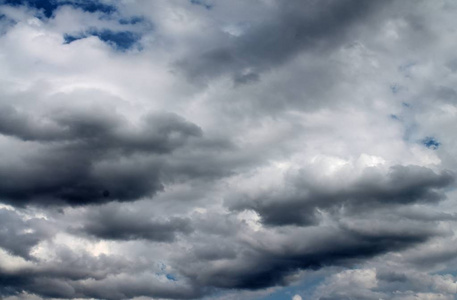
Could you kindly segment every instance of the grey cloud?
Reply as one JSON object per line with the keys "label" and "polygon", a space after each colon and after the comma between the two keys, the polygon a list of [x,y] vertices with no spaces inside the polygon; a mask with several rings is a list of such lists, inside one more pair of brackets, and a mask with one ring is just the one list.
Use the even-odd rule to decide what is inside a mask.
{"label": "grey cloud", "polygon": [[262,72],[283,63],[303,50],[325,51],[346,40],[351,26],[362,21],[381,5],[375,2],[346,0],[344,1],[292,1],[276,3],[277,7],[277,14],[274,19],[252,27],[242,36],[235,38],[231,37],[227,39],[227,45],[201,51],[193,56],[184,58],[177,63],[178,67],[184,71],[187,76],[193,80],[201,79],[206,80],[222,74],[228,74],[234,77],[236,82],[245,82],[258,77],[258,75],[249,76],[243,75],[246,70],[252,70],[256,73]]}
{"label": "grey cloud", "polygon": [[85,110],[77,111],[49,111],[47,116],[36,117],[19,111],[13,107],[7,106],[1,109],[0,133],[27,141],[36,141],[40,142],[55,141],[74,143],[94,149],[131,151],[135,152],[144,151],[159,153],[169,152],[183,144],[188,138],[201,136],[201,129],[173,113],[155,113],[145,116],[142,121],[141,127],[135,130],[128,122],[115,112],[108,109],[100,108],[96,111]]}
{"label": "grey cloud", "polygon": [[67,248],[58,249],[53,261],[39,261],[35,265],[12,270],[0,269],[0,296],[16,295],[24,291],[40,296],[46,299],[53,298],[71,299],[76,298],[93,298],[117,300],[142,296],[179,299],[187,299],[199,297],[201,293],[198,287],[190,285],[185,279],[179,282],[167,279],[165,274],[160,274],[160,269],[154,270],[154,266],[142,266],[141,261],[136,261],[132,258],[126,258],[102,255],[95,257],[83,251],[78,253]]}
{"label": "grey cloud", "polygon": [[[142,119],[141,126],[138,130],[110,110],[101,111],[61,112],[41,121],[25,114],[9,109],[4,112],[10,117],[1,119],[1,132],[5,135],[37,143],[41,150],[20,158],[28,163],[25,165],[21,162],[11,163],[0,168],[1,178],[9,178],[0,183],[0,195],[3,201],[13,205],[42,204],[54,204],[65,203],[75,205],[106,202],[114,200],[124,201],[133,200],[153,194],[162,189],[162,184],[159,178],[161,163],[160,155],[168,153],[186,144],[190,139],[202,137],[201,129],[174,114],[151,114]],[[50,126],[54,130],[48,130]]]}
{"label": "grey cloud", "polygon": [[357,181],[343,186],[332,186],[330,177],[328,186],[324,183],[313,180],[313,174],[303,170],[294,178],[288,178],[287,181],[291,182],[283,191],[258,196],[254,199],[241,195],[227,199],[226,204],[232,210],[252,209],[259,213],[264,223],[270,225],[310,225],[317,222],[316,209],[331,210],[343,207],[354,214],[372,210],[380,207],[404,205],[415,203],[432,203],[444,199],[444,188],[449,187],[454,180],[454,176],[451,172],[445,171],[437,173],[428,168],[416,166],[393,166],[385,176],[374,167],[366,169]]}
{"label": "grey cloud", "polygon": [[[110,18],[67,7],[55,10],[52,18],[39,20],[23,7],[0,8],[8,17],[0,17],[1,102],[0,111],[0,202],[12,205],[16,211],[0,209],[0,293],[0,298],[33,295],[47,299],[180,299],[225,297],[244,298],[243,288],[267,293],[298,281],[302,273],[332,272],[310,299],[411,299],[455,296],[455,276],[456,263],[454,190],[455,168],[453,131],[455,120],[455,34],[453,2],[324,0],[215,1],[207,11],[186,1],[102,1],[117,6]],[[124,31],[141,34],[141,51],[114,51],[93,38],[62,45],[62,35],[83,32],[90,27],[110,33]],[[417,143],[429,135],[441,144],[435,152]],[[151,109],[178,113],[145,113]]]}
{"label": "grey cloud", "polygon": [[[200,256],[203,261],[192,262],[190,258],[184,258],[175,262],[182,273],[204,286],[208,285],[220,288],[257,289],[271,286],[288,284],[288,276],[302,269],[319,269],[324,267],[337,265],[346,266],[386,253],[401,250],[422,243],[432,237],[443,234],[435,227],[414,230],[418,223],[402,222],[398,220],[387,220],[367,231],[367,224],[354,224],[350,226],[340,226],[336,228],[322,227],[295,229],[290,228],[281,232],[282,238],[260,234],[250,243],[248,248],[239,249],[236,257],[229,256],[216,258],[211,256],[204,257]],[[195,249],[197,254],[202,250]],[[212,262],[216,259],[220,259],[216,262]]]}
{"label": "grey cloud", "polygon": [[214,247],[210,247],[204,246],[194,249],[194,253],[197,259],[205,261],[209,261],[225,259],[234,259],[237,255],[235,250],[233,244],[219,243],[219,245],[214,245]]}
{"label": "grey cloud", "polygon": [[0,246],[12,254],[20,256],[26,259],[31,259],[30,250],[40,242],[50,237],[54,234],[55,230],[51,224],[43,219],[35,218],[31,218],[25,221],[17,212],[6,209],[0,209]]}
{"label": "grey cloud", "polygon": [[112,300],[128,299],[141,296],[162,298],[169,299],[194,299],[202,296],[202,292],[196,287],[191,285],[173,282],[174,281],[162,282],[152,282],[153,275],[149,277],[142,274],[133,277],[131,276],[122,276],[109,278],[104,281],[95,281],[76,284],[76,289],[81,291],[78,297],[97,298]]}
{"label": "grey cloud", "polygon": [[162,242],[171,242],[175,240],[177,234],[189,234],[193,229],[190,224],[189,220],[176,217],[168,218],[164,220],[153,218],[147,214],[140,211],[124,210],[118,207],[109,206],[98,209],[96,212],[89,213],[84,225],[80,228],[74,228],[77,230],[94,236],[98,238],[113,240],[136,240],[141,239]]}
{"label": "grey cloud", "polygon": [[379,299],[387,299],[391,300],[402,299],[454,299],[455,289],[453,286],[454,276],[434,274],[436,275],[423,274],[410,270],[391,271],[383,267],[375,269],[357,269],[338,273],[328,279],[318,288],[317,292],[311,299],[327,300],[336,299],[358,299],[362,300]]}
{"label": "grey cloud", "polygon": [[435,211],[426,206],[419,205],[416,207],[404,207],[397,209],[397,213],[401,216],[409,219],[422,221],[425,222],[451,221],[457,221],[457,214],[437,211]]}
{"label": "grey cloud", "polygon": [[38,120],[30,120],[25,114],[18,111],[14,108],[10,106],[3,106],[0,110],[0,132],[4,135],[17,136],[24,140],[53,140],[59,133],[59,128],[52,123],[43,122],[41,125]]}

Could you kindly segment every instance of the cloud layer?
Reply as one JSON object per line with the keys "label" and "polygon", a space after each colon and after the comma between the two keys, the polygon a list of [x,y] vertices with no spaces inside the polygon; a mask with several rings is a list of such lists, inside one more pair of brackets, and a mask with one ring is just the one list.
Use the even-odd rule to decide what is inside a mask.
{"label": "cloud layer", "polygon": [[453,299],[456,292],[455,188],[457,144],[454,133],[457,118],[455,4],[450,1],[268,1],[120,1],[116,0],[82,1],[72,0],[0,1],[0,259],[0,298],[9,300],[30,299],[327,299]]}

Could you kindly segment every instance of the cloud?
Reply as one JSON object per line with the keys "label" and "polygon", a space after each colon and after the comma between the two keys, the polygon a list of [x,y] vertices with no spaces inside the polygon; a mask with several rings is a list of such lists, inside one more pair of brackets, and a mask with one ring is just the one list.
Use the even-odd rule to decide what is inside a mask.
{"label": "cloud", "polygon": [[192,81],[200,78],[207,80],[224,74],[233,75],[237,83],[245,70],[253,70],[252,76],[257,77],[259,72],[263,72],[271,68],[276,64],[284,63],[301,51],[325,51],[329,48],[333,48],[344,39],[349,28],[353,27],[356,23],[361,21],[377,8],[377,3],[362,3],[354,1],[326,1],[318,5],[313,1],[293,1],[286,4],[278,3],[275,8],[277,12],[272,18],[265,21],[256,26],[252,26],[249,30],[226,45],[215,46],[211,49],[200,49],[194,57],[183,58],[176,63]]}
{"label": "cloud", "polygon": [[88,253],[76,253],[68,249],[59,249],[53,261],[12,271],[2,269],[0,279],[1,284],[0,292],[3,296],[16,294],[22,290],[26,290],[30,293],[39,295],[45,299],[50,298],[90,298],[119,299],[131,298],[137,296],[161,297],[182,299],[195,298],[200,293],[191,286],[168,280],[165,275],[154,272],[148,272],[132,269],[127,260],[119,257],[110,257],[102,256],[95,258]]}
{"label": "cloud", "polygon": [[0,5],[0,257],[0,297],[10,300],[29,299],[254,299],[278,298],[343,299],[453,299],[455,293],[456,247],[455,230],[456,110],[455,4],[450,1],[286,1],[271,0],[239,1],[111,1],[3,1]]}
{"label": "cloud", "polygon": [[[199,138],[202,132],[198,127],[173,114],[152,114],[145,117],[140,128],[135,129],[119,116],[108,110],[74,112],[59,112],[58,117],[44,118],[36,120],[11,108],[3,109],[5,116],[0,123],[3,134],[23,141],[23,145],[29,142],[37,142],[42,150],[20,158],[28,161],[28,166],[22,166],[20,161],[2,167],[0,171],[12,179],[0,185],[0,194],[6,202],[14,205],[66,203],[76,205],[107,202],[112,200],[124,201],[133,200],[153,194],[163,188],[159,178],[160,156],[182,146],[191,138]],[[158,154],[155,158],[150,154]]]}
{"label": "cloud", "polygon": [[[234,210],[252,209],[259,213],[263,223],[270,225],[311,225],[316,223],[318,210],[336,210],[344,208],[347,213],[358,214],[366,210],[370,211],[388,206],[408,205],[418,202],[434,202],[444,199],[444,194],[438,191],[451,184],[454,177],[451,173],[445,172],[438,174],[427,168],[415,166],[392,166],[387,174],[375,167],[366,168],[361,172],[360,177],[342,181],[334,186],[335,179],[331,178],[316,178],[315,174],[309,172],[305,169],[299,170],[295,176],[291,175],[284,178],[284,188],[278,191],[277,187],[254,196],[242,195],[237,196],[227,202],[228,207]],[[334,177],[344,177],[344,169]]]}
{"label": "cloud", "polygon": [[422,276],[414,272],[398,273],[384,273],[384,270],[380,271],[373,269],[363,269],[359,270],[344,271],[334,276],[324,284],[319,287],[317,293],[313,299],[340,299],[344,298],[363,299],[452,299],[456,288],[454,280],[451,276],[434,275]]}
{"label": "cloud", "polygon": [[51,238],[55,231],[52,224],[43,219],[37,218],[32,218],[25,220],[17,213],[14,211],[6,209],[0,209],[1,222],[0,229],[1,227],[0,236],[1,238],[0,247],[6,250],[13,255],[17,255],[26,259],[31,259],[30,252],[39,242],[45,239]]}
{"label": "cloud", "polygon": [[184,274],[193,277],[203,285],[208,285],[226,288],[255,289],[288,284],[287,276],[301,269],[317,269],[331,265],[345,266],[388,252],[401,250],[420,243],[440,234],[437,228],[413,232],[411,228],[416,228],[414,223],[396,221],[396,229],[390,226],[392,220],[386,220],[386,222],[367,229],[368,224],[364,222],[336,228],[322,226],[306,229],[290,229],[275,233],[261,232],[247,242],[249,246],[245,251],[240,251],[236,258],[228,257],[217,261],[209,260],[194,263],[185,257],[178,260],[177,264]]}
{"label": "cloud", "polygon": [[90,212],[85,223],[80,230],[101,239],[116,240],[131,240],[142,239],[161,242],[172,242],[176,237],[177,233],[187,234],[193,231],[189,220],[178,218],[171,218],[167,220],[155,220],[140,211],[124,211],[119,209],[119,207],[108,206],[102,208],[96,212]]}

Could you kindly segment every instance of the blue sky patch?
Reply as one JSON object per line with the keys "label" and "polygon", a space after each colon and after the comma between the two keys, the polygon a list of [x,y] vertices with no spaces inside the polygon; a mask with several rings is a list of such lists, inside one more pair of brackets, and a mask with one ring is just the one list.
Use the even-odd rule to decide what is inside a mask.
{"label": "blue sky patch", "polygon": [[84,38],[88,36],[83,34],[81,35],[74,35],[64,34],[64,44],[69,44],[74,41],[77,40],[82,39]]}
{"label": "blue sky patch", "polygon": [[97,36],[101,40],[109,44],[117,50],[124,51],[132,48],[135,43],[137,43],[140,38],[140,34],[129,31],[113,31],[105,29],[103,30],[91,30],[87,32],[75,35],[65,34],[64,37],[64,44],[69,44],[74,41],[85,38],[89,36]]}
{"label": "blue sky patch", "polygon": [[412,105],[406,102],[402,102],[402,106],[406,108],[410,108],[411,106]]}
{"label": "blue sky patch", "polygon": [[95,0],[89,1],[82,1],[60,0],[62,1],[54,0],[4,0],[4,3],[13,6],[17,6],[26,5],[43,11],[45,17],[50,18],[55,10],[60,6],[67,5],[82,9],[82,10],[93,13],[96,12],[101,12],[105,14],[110,14],[116,11],[116,8],[113,6],[101,3]]}
{"label": "blue sky patch", "polygon": [[104,30],[93,33],[93,35],[97,36],[103,41],[112,45],[119,50],[127,50],[131,48],[139,39],[141,35],[128,31],[122,31],[116,32],[109,30]]}
{"label": "blue sky patch", "polygon": [[48,18],[52,16],[53,11],[60,5],[54,0],[5,0],[4,3],[13,6],[17,6],[26,5],[43,11],[44,15]]}
{"label": "blue sky patch", "polygon": [[144,18],[143,17],[135,16],[134,17],[128,18],[124,18],[119,20],[119,23],[123,25],[132,25],[144,22]]}
{"label": "blue sky patch", "polygon": [[101,3],[97,1],[91,1],[75,2],[67,1],[70,3],[67,3],[73,6],[73,7],[80,8],[85,11],[93,13],[96,12],[101,12],[105,14],[111,14],[115,12],[116,8],[113,6]]}
{"label": "blue sky patch", "polygon": [[177,281],[177,279],[171,274],[166,274],[166,278],[171,281]]}
{"label": "blue sky patch", "polygon": [[399,121],[401,120],[399,116],[395,114],[390,114],[390,116],[389,114],[390,118],[394,120]]}
{"label": "blue sky patch", "polygon": [[393,94],[397,94],[400,90],[400,86],[397,84],[391,84],[390,87],[390,89]]}
{"label": "blue sky patch", "polygon": [[209,10],[214,6],[212,5],[207,3],[203,0],[190,0],[191,4],[202,6],[208,10]]}
{"label": "blue sky patch", "polygon": [[434,150],[438,149],[441,144],[441,143],[436,140],[435,138],[431,137],[427,137],[422,140],[422,144],[424,145],[428,148]]}

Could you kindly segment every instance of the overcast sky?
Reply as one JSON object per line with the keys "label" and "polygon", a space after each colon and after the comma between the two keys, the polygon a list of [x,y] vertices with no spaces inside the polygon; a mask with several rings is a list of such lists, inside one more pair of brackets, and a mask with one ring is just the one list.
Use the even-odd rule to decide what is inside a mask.
{"label": "overcast sky", "polygon": [[457,291],[457,207],[456,203],[457,141],[457,3],[452,0],[249,0],[0,0],[0,298],[7,300],[80,299],[147,299],[358,300],[453,300]]}

